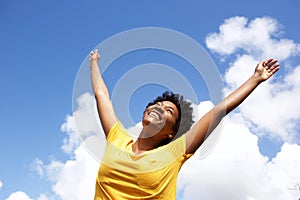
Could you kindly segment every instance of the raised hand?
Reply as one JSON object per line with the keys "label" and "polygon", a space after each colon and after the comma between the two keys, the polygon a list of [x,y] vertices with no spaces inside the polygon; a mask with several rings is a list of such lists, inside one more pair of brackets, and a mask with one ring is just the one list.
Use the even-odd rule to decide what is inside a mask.
{"label": "raised hand", "polygon": [[91,63],[94,61],[96,61],[97,64],[100,59],[100,56],[97,49],[95,50],[90,52],[89,59]]}
{"label": "raised hand", "polygon": [[261,62],[257,64],[254,75],[260,82],[264,81],[268,79],[273,75],[279,70],[279,64],[277,59],[270,58],[270,59]]}

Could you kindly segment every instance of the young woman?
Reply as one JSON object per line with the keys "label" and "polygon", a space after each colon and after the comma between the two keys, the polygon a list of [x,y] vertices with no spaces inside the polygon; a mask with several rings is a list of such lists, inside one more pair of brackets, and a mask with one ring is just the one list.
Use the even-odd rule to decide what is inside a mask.
{"label": "young woman", "polygon": [[205,139],[214,129],[226,114],[230,112],[245,100],[258,85],[269,78],[279,70],[279,65],[277,60],[272,58],[257,64],[254,74],[237,89],[218,104],[193,125],[191,104],[184,100],[182,96],[171,92],[166,92],[161,96],[157,97],[153,102],[149,103],[144,112],[142,120],[143,127],[138,138],[134,141],[124,128],[116,116],[112,103],[110,99],[108,90],[101,76],[98,64],[100,56],[97,50],[90,52],[90,65],[92,84],[97,104],[97,108],[102,126],[107,140],[105,153],[99,169],[96,184],[95,195],[95,199],[112,199],[116,200],[125,199],[165,199],[170,200],[176,198],[176,182],[178,173],[183,163],[194,154],[201,145]]}

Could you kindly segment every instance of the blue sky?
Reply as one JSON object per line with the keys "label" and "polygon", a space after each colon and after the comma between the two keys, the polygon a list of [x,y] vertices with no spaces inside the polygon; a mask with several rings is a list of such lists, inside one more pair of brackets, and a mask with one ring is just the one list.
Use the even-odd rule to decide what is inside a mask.
{"label": "blue sky", "polygon": [[[52,187],[58,180],[51,181],[46,175],[40,176],[32,167],[37,159],[49,164],[55,160],[63,164],[69,160],[74,159],[74,155],[62,151],[63,140],[70,136],[60,129],[62,124],[66,123],[67,116],[73,114],[72,103],[73,86],[80,66],[91,50],[104,40],[116,34],[130,29],[146,27],[160,27],[175,30],[192,38],[205,48],[216,64],[224,79],[226,72],[246,50],[241,48],[233,52],[226,52],[220,47],[207,47],[207,36],[212,33],[219,33],[219,28],[225,20],[238,16],[242,16],[250,21],[267,16],[277,21],[281,26],[277,36],[273,37],[279,41],[282,37],[292,40],[294,44],[300,44],[299,26],[297,21],[300,17],[298,12],[299,2],[295,0],[279,1],[237,1],[233,0],[225,1],[218,1],[214,0],[203,2],[194,0],[188,1],[135,1],[52,1],[39,1],[35,0],[23,1],[10,0],[0,2],[0,61],[1,71],[0,76],[1,98],[0,155],[1,159],[0,170],[0,199],[7,199],[13,192],[22,191],[33,199],[51,198],[58,199],[63,197],[52,191]],[[110,80],[112,86],[125,71],[136,65],[151,62],[163,63],[173,66],[179,63],[185,65],[182,60],[172,61],[173,57],[162,52],[156,51],[141,51],[134,55],[128,54],[116,61],[114,65],[125,63],[122,70],[115,67],[107,71],[106,80]],[[261,130],[266,130],[271,133],[272,129],[268,127],[258,127],[249,125],[254,135],[259,135],[258,145],[262,154],[272,159],[281,148],[284,143],[299,145],[299,140],[291,139],[283,134],[272,138],[267,134],[263,134]],[[283,67],[278,76],[278,80],[282,79],[300,63],[299,50],[284,59]],[[147,100],[142,100],[142,93],[136,93],[130,113],[139,113],[144,107]],[[210,100],[203,82],[199,81],[199,91],[197,104],[205,100]],[[299,136],[299,128],[292,127],[289,131]],[[297,124],[298,115],[292,118],[291,124]],[[241,115],[249,114],[249,109],[245,107]],[[139,115],[132,114],[133,119],[138,123]],[[248,124],[256,124],[255,120],[250,119]],[[154,94],[160,92],[162,88],[156,88]],[[233,119],[242,119],[238,114]],[[194,72],[187,72],[188,77]],[[285,102],[278,101],[289,105],[289,101]],[[294,161],[299,163],[300,157]],[[291,87],[297,88],[295,84]]]}

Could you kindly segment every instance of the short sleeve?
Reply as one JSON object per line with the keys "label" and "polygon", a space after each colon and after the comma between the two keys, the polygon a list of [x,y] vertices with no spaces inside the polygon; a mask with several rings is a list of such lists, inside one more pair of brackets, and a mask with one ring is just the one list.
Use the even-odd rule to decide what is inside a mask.
{"label": "short sleeve", "polygon": [[184,154],[183,154],[186,159],[187,159],[194,155],[194,153],[190,153],[186,154],[186,148],[187,150],[186,143],[186,134],[182,135],[183,138],[182,141],[183,144],[182,144],[184,147]]}
{"label": "short sleeve", "polygon": [[120,121],[117,121],[111,128],[106,139],[107,141],[113,144],[120,143],[124,143],[132,141],[132,139],[127,132],[123,125]]}
{"label": "short sleeve", "polygon": [[170,143],[171,144],[168,144],[169,151],[173,153],[173,155],[179,158],[181,157],[183,162],[188,159],[193,155],[194,155],[193,153],[187,154],[186,153],[186,134],[184,134],[178,138]]}
{"label": "short sleeve", "polygon": [[120,121],[117,121],[111,128],[106,139],[107,139],[108,142],[110,142],[114,140],[117,136],[117,134],[119,127],[121,123]]}

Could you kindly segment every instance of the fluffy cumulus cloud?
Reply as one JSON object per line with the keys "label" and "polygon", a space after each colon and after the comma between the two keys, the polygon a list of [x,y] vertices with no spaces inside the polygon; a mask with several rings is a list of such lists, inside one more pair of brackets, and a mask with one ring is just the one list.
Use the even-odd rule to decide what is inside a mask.
{"label": "fluffy cumulus cloud", "polygon": [[46,194],[41,194],[38,198],[38,200],[50,200],[51,199],[51,200],[54,198],[49,198]]}
{"label": "fluffy cumulus cloud", "polygon": [[[12,193],[5,199],[8,200],[33,200],[33,198],[29,197],[25,192],[21,191],[17,191]],[[35,200],[53,200],[53,198],[49,198],[46,194],[40,194],[40,196]],[[3,184],[0,180],[0,190],[3,185]]]}
{"label": "fluffy cumulus cloud", "polygon": [[[94,98],[90,93],[85,93],[78,97],[77,102],[78,108],[74,112],[72,116],[68,115],[65,121],[61,127],[62,132],[66,133],[67,135],[63,142],[62,149],[65,153],[70,154],[80,145],[81,141],[84,141],[91,136],[92,137],[98,137],[102,131],[101,126],[98,120],[97,115],[96,106]],[[103,138],[98,138],[101,139]]]}
{"label": "fluffy cumulus cloud", "polygon": [[18,191],[13,193],[5,200],[34,200],[32,199],[25,193],[21,191]]}
{"label": "fluffy cumulus cloud", "polygon": [[64,163],[62,168],[59,168],[59,176],[55,177],[53,181],[53,192],[62,199],[66,200],[77,199],[93,199],[96,178],[96,174],[99,164],[86,150],[83,146],[81,146],[75,150],[75,159],[69,160]]}
{"label": "fluffy cumulus cloud", "polygon": [[[297,199],[298,192],[295,188],[295,184],[300,182],[300,146],[296,144],[298,124],[300,109],[298,104],[299,100],[300,74],[300,67],[290,67],[280,80],[273,79],[261,85],[246,102],[242,104],[238,111],[225,118],[221,128],[221,137],[218,136],[218,131],[211,135],[204,145],[209,150],[201,148],[183,167],[178,178],[178,199],[198,199],[213,200],[217,199],[234,200]],[[52,190],[56,197],[64,200],[83,199],[93,199],[96,174],[105,145],[105,139],[95,116],[95,103],[92,95],[87,93],[78,98],[78,108],[72,115],[67,117],[61,129],[68,136],[63,140],[62,150],[70,155],[70,159],[63,162],[52,159],[48,164],[37,158],[33,165],[37,173],[52,183]],[[282,26],[272,18],[258,18],[250,21],[243,17],[234,17],[226,20],[221,26],[219,33],[210,33],[207,38],[207,44],[210,49],[222,56],[229,56],[238,53],[224,75],[224,80],[226,84],[225,93],[229,93],[249,77],[253,72],[255,64],[263,57],[275,57],[286,60],[299,52],[299,44],[295,44],[292,40],[282,38]],[[259,150],[258,141],[261,136],[267,136],[281,139],[284,143],[275,157],[270,159],[262,155]],[[212,102],[200,102],[199,109],[199,116],[212,107]],[[140,129],[138,125],[128,130],[135,135]],[[11,195],[25,195],[23,199],[30,199],[24,192]],[[48,198],[41,195],[39,199]],[[215,141],[219,142],[214,148]],[[208,155],[202,152],[211,152]]]}
{"label": "fluffy cumulus cloud", "polygon": [[261,58],[270,57],[274,56],[279,59],[285,59],[293,55],[299,54],[300,48],[300,44],[295,44],[291,39],[281,38],[282,33],[283,35],[282,26],[275,19],[268,17],[257,18],[250,21],[244,17],[233,17],[226,20],[219,28],[219,32],[209,34],[206,40],[207,47],[212,50],[222,55],[229,55],[235,53],[240,50],[249,54],[257,56]]}
{"label": "fluffy cumulus cloud", "polygon": [[[94,114],[95,110],[95,101],[91,94],[86,93],[78,98],[78,109],[74,112],[73,116],[68,115],[65,120],[61,128],[61,129],[67,136],[63,141],[62,150],[70,156],[70,159],[65,161],[66,162],[59,161],[53,158],[47,163],[37,158],[34,162],[32,167],[36,172],[37,174],[51,182],[54,199],[58,198],[64,200],[79,199],[93,199],[96,178],[97,170],[99,166],[99,160],[101,157],[105,145],[104,141],[105,141],[103,134],[99,134],[99,129],[101,128],[97,122]],[[41,196],[40,199],[47,198],[47,196]]]}
{"label": "fluffy cumulus cloud", "polygon": [[270,57],[274,57],[280,60],[282,70],[286,70],[287,72],[280,81],[273,81],[280,78],[275,76],[270,80],[260,85],[248,99],[239,107],[240,111],[240,119],[245,120],[253,124],[252,128],[258,128],[258,134],[267,135],[272,138],[278,138],[284,141],[292,142],[299,139],[299,133],[297,137],[297,129],[299,128],[300,108],[298,103],[300,100],[300,83],[299,79],[300,71],[300,66],[290,67],[283,64],[294,55],[299,54],[300,50],[300,45],[289,39],[276,37],[280,33],[282,34],[281,26],[276,20],[267,17],[254,19],[250,21],[243,17],[234,17],[227,20],[221,25],[219,33],[213,33],[209,34],[206,41],[209,48],[221,55],[233,55],[238,49],[242,50],[228,68],[224,76],[226,85],[225,92],[227,94],[240,85],[253,73],[254,67],[261,59],[265,59]]}
{"label": "fluffy cumulus cloud", "polygon": [[[35,162],[38,169],[43,171],[42,175],[43,174],[46,179],[52,183],[52,188],[53,194],[50,198],[56,199],[60,199],[67,200],[76,199],[80,200],[89,199],[93,199],[97,170],[99,166],[99,162],[94,159],[87,151],[83,145],[80,145],[74,152],[72,158],[64,162],[53,160],[48,163],[39,162]],[[39,200],[51,199],[44,194],[39,197]],[[37,173],[42,174],[38,172],[38,170]]]}
{"label": "fluffy cumulus cloud", "polygon": [[184,165],[180,173],[178,181],[178,192],[183,199],[204,199],[209,200],[222,199],[229,200],[254,199],[258,200],[271,199],[294,199],[297,195],[297,190],[288,190],[289,187],[293,187],[295,183],[299,182],[300,178],[299,170],[300,164],[300,147],[297,145],[284,144],[280,153],[270,161],[259,152],[258,143],[258,137],[249,131],[248,127],[235,121],[236,120],[227,117],[223,125],[222,135],[214,149],[205,159],[200,159],[197,153]]}
{"label": "fluffy cumulus cloud", "polygon": [[[235,113],[227,117],[223,125],[222,136],[211,154],[204,159],[200,159],[198,154],[188,161],[182,169],[178,181],[179,196],[183,199],[239,199],[297,199],[298,192],[297,184],[300,180],[299,168],[300,160],[299,131],[299,119],[300,107],[298,103],[300,99],[299,92],[299,66],[289,67],[280,79],[275,77],[259,86],[254,92],[239,108]],[[226,20],[220,27],[219,32],[209,34],[206,41],[209,48],[224,58],[231,55],[236,56],[230,64],[224,76],[224,80],[226,84],[225,93],[229,94],[246,80],[253,72],[256,65],[262,58],[275,57],[284,62],[299,53],[299,45],[288,39],[281,38],[282,27],[276,20],[267,17],[255,19],[251,21],[243,17],[234,17]],[[279,139],[285,142],[275,157],[270,160],[259,152],[258,138],[263,136]]]}
{"label": "fluffy cumulus cloud", "polygon": [[[297,66],[289,71],[283,78],[283,80],[277,81],[273,81],[271,80],[260,85],[246,101],[246,102],[239,107],[240,115],[241,119],[245,120],[252,123],[252,127],[257,129],[257,133],[272,138],[276,138],[288,142],[292,142],[294,141],[299,143],[299,135],[297,131],[299,127],[300,111],[300,107],[298,103],[300,100],[300,82],[298,78],[294,78],[300,76],[300,66]],[[226,89],[226,93],[231,92],[233,88],[235,88],[242,83],[242,79],[247,77],[253,70],[247,70],[247,66],[254,66],[258,62],[254,58],[247,55],[245,55],[238,58],[231,66],[231,67],[225,75],[225,79],[228,84]],[[273,79],[277,79],[276,75]],[[249,71],[249,73],[245,72]]]}
{"label": "fluffy cumulus cloud", "polygon": [[[294,186],[300,178],[298,170],[300,166],[300,148],[298,145],[284,144],[280,153],[274,158],[270,160],[259,152],[258,143],[258,136],[254,135],[249,129],[246,124],[241,123],[234,117],[227,117],[221,127],[222,134],[212,152],[203,159],[201,150],[196,153],[183,167],[179,175],[177,188],[180,199],[197,199],[201,198],[209,200],[218,199],[238,200],[243,199],[293,199],[297,194],[296,190],[287,189]],[[93,199],[95,179],[99,162],[89,154],[84,143],[75,149],[73,158],[65,162],[45,164],[40,161],[36,162],[44,172],[39,174],[46,174],[53,184],[53,192],[60,198],[65,200],[74,199]],[[214,105],[208,101],[200,103],[198,109],[200,110],[199,117]],[[129,131],[135,135],[139,130],[139,126],[129,128]],[[85,139],[98,140],[91,136]]]}

